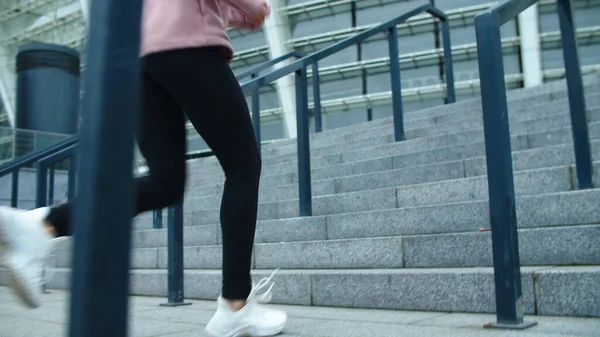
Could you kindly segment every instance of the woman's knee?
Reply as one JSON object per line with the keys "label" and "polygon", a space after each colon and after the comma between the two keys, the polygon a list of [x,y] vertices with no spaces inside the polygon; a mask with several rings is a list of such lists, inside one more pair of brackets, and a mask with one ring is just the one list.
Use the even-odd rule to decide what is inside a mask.
{"label": "woman's knee", "polygon": [[249,178],[253,180],[258,181],[260,177],[262,169],[262,162],[261,157],[257,155],[237,162],[224,168],[225,174],[227,178],[231,178],[243,176]]}
{"label": "woman's knee", "polygon": [[158,184],[159,188],[159,194],[161,198],[165,204],[175,204],[183,200],[185,189],[185,183],[186,179],[185,172],[176,174],[166,175],[151,175],[151,179],[152,179]]}

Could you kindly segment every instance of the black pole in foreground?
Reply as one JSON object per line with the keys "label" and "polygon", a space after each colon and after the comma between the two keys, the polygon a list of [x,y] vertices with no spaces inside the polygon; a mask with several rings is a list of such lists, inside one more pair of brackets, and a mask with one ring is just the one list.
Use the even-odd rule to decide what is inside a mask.
{"label": "black pole in foreground", "polygon": [[131,220],[133,212],[133,156],[134,150],[133,133],[139,108],[140,66],[139,54],[142,0],[104,0],[92,1],[89,25],[90,29],[88,41],[86,71],[84,78],[83,117],[80,148],[80,177],[74,217],[75,230],[72,274],[69,337],[126,337],[128,332],[128,310]]}

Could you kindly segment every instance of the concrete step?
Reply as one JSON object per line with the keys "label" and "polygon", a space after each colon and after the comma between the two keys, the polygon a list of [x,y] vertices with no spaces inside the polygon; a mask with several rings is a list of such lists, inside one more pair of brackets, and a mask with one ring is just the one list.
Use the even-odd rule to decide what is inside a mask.
{"label": "concrete step", "polygon": [[[462,146],[455,149],[442,149],[427,153],[418,153],[402,156],[392,157],[392,161],[398,170],[407,169],[412,170],[402,175],[395,176],[396,181],[409,178],[402,178],[412,171],[416,165],[437,161],[428,159],[433,156],[444,156],[439,160],[448,159],[463,158],[464,176],[471,177],[486,176],[485,158],[480,156],[485,154],[482,143],[475,150],[466,146]],[[533,168],[538,169],[548,166],[561,166],[574,164],[575,160],[572,144],[567,144],[513,152],[513,167],[516,175],[520,171]],[[339,191],[357,189],[364,187],[377,187],[377,185],[371,186],[368,180],[358,179],[357,185],[352,185],[352,177],[345,177],[346,187],[338,187],[338,180],[323,184],[317,183],[318,189],[335,188]],[[140,215],[136,218],[134,228],[139,229],[151,228],[152,221],[150,213]],[[595,159],[600,158],[600,141],[593,141],[592,146],[592,155]],[[457,164],[443,162],[439,164],[428,165],[427,169],[422,170],[435,170],[436,165],[450,167]],[[364,176],[378,181],[379,177],[376,172]],[[288,199],[287,205],[293,208],[287,210],[295,212],[287,215],[297,214],[297,205],[292,207]],[[186,223],[191,222],[193,218],[188,209],[186,213]],[[262,203],[263,207],[273,207],[273,203]],[[294,189],[293,192],[280,192],[282,193],[296,195]],[[480,157],[466,158],[475,154]],[[166,223],[166,211],[164,214],[164,223]],[[214,216],[217,207],[211,212]],[[575,175],[571,174],[571,179],[575,178]],[[572,186],[576,185],[572,179]]]}
{"label": "concrete step", "polygon": [[[255,243],[272,243],[337,239],[372,238],[391,236],[422,235],[450,233],[477,232],[482,228],[489,229],[489,205],[487,200],[414,207],[407,207],[392,209],[308,217],[258,221],[255,239]],[[518,196],[516,201],[517,215],[517,224],[519,228],[536,228],[542,226],[566,226],[574,224],[600,223],[600,214],[597,210],[600,197],[600,189],[593,189],[525,196]],[[222,243],[219,222],[207,225],[194,225],[191,221],[184,224],[184,246],[213,245]],[[167,243],[167,228],[134,231],[132,241],[135,248],[166,247]]]}
{"label": "concrete step", "polygon": [[[449,194],[457,198],[464,198],[467,193],[474,197],[487,197],[487,177],[480,176],[486,172],[475,172],[482,174],[470,175],[465,178],[466,168],[464,160],[443,163],[409,168],[377,172],[373,173],[314,182],[316,193],[312,193],[316,197],[323,197],[348,193],[398,187],[397,202],[401,205],[408,205],[425,204],[434,200],[444,200],[444,202],[460,201],[462,200],[446,200]],[[561,190],[570,189],[572,182],[570,168],[566,166],[540,169],[534,174],[539,174],[538,178],[542,179],[541,175],[549,175],[538,182],[544,184],[543,188]],[[189,212],[214,208],[219,208],[222,200],[219,194],[205,197],[184,199],[184,209]],[[271,193],[259,200],[260,204],[278,202],[285,200],[294,200],[298,199],[297,188],[288,185],[289,189],[281,189],[271,188],[269,192],[274,190],[280,194]],[[517,187],[518,193],[535,193],[539,190],[533,190],[528,186]],[[469,162],[475,167],[481,165],[485,167],[485,158],[480,158],[479,162],[473,161]],[[514,179],[528,179],[528,177],[518,178],[518,173]],[[596,166],[600,173],[600,161]],[[446,191],[442,195],[440,191]],[[532,180],[532,189],[534,184]]]}
{"label": "concrete step", "polygon": [[[393,125],[384,125],[384,126],[348,135],[342,138],[331,138],[332,143],[319,147],[311,146],[312,164],[317,168],[323,160],[326,165],[337,158],[329,158],[333,154],[347,152],[358,149],[362,149],[394,142]],[[549,125],[553,128],[559,128],[571,124],[566,100],[559,104],[548,104],[533,107],[529,106],[520,114],[511,115],[511,131],[519,134],[522,127],[520,122],[524,122],[526,130],[541,131]],[[477,129],[483,130],[483,122],[481,114],[470,117],[458,118],[436,124],[434,120],[424,119],[423,125],[406,129],[406,139],[413,139]],[[222,175],[218,161],[212,159],[211,163],[194,161],[188,163],[189,171],[192,175],[199,174],[203,176],[215,174]],[[270,174],[269,168],[273,165],[297,160],[295,144],[290,153],[274,156],[263,156],[263,164],[266,174]],[[599,120],[600,95],[595,95],[594,104],[588,105],[588,113],[591,122]],[[536,126],[525,122],[539,119],[544,125]],[[553,116],[557,118],[552,125]]]}
{"label": "concrete step", "polygon": [[[343,146],[349,146],[348,142],[366,141],[373,137],[380,138],[387,135],[390,139],[390,142],[394,140],[394,125],[390,119],[390,123],[377,127],[372,128],[349,134],[337,135],[321,138],[311,144],[311,154],[315,156],[326,154],[332,146],[342,147]],[[509,111],[509,118],[511,122],[536,117],[542,117],[555,114],[565,113],[569,113],[569,103],[568,99],[562,99],[554,102],[543,103],[535,106],[525,106],[515,109]],[[478,110],[465,110],[424,117],[419,116],[415,118],[405,120],[405,129],[409,130],[448,123],[460,120],[476,117],[482,120],[482,113],[479,108]],[[281,156],[286,154],[295,155],[297,152],[297,148],[296,143],[285,147],[279,147],[277,155]],[[588,108],[600,105],[600,94],[589,94],[586,98]],[[269,153],[269,158],[273,154]]]}
{"label": "concrete step", "polygon": [[[529,165],[538,165],[533,168],[574,163],[574,161],[560,161],[556,159],[567,158],[573,158],[572,131],[570,127],[560,129],[524,135],[516,135],[511,137],[514,164],[515,169],[519,169],[520,158],[518,154],[529,149],[540,148],[541,156],[537,155],[537,161],[524,161]],[[350,175],[357,175],[389,170],[400,167],[415,169],[421,169],[430,165],[445,165],[450,161],[462,160],[462,157],[443,159],[441,164],[419,164],[411,166],[411,156],[407,156],[402,163],[393,162],[392,157],[383,157],[358,161],[310,170],[314,195],[328,194],[337,188],[324,180],[342,177]],[[266,201],[271,197],[286,198],[293,194],[297,197],[297,168],[290,168],[291,172],[270,175],[263,175],[261,179],[261,200]],[[223,182],[216,184],[204,185],[189,183],[185,198],[193,198],[221,194],[223,190]],[[471,141],[480,141],[479,150],[483,157],[485,153],[483,143],[483,131],[443,136],[435,136],[440,138],[441,144],[450,140],[454,144],[467,144]],[[469,172],[476,170],[485,174],[485,158],[479,157],[466,161],[465,176],[469,176]],[[589,123],[590,140],[600,139],[600,122]],[[553,153],[550,158],[546,158],[546,153],[552,149],[549,145],[557,145],[562,143],[561,154]],[[454,150],[453,146],[444,146],[436,151],[443,150],[446,156]],[[420,156],[428,151],[417,150],[414,157]],[[426,179],[436,178],[428,175]],[[410,172],[403,175],[410,177]],[[452,172],[443,172],[448,175]],[[531,152],[525,155],[533,155]]]}
{"label": "concrete step", "polygon": [[[461,121],[441,126],[431,127],[425,133],[411,137],[401,142],[387,142],[377,145],[350,149],[311,158],[311,168],[315,169],[344,163],[369,159],[390,155],[402,154],[417,151],[424,151],[454,144],[463,144],[477,141],[477,137],[483,141],[483,130],[481,121],[473,118],[461,125]],[[539,118],[522,120],[511,125],[511,135],[525,135],[547,131],[566,128],[571,122],[567,113]],[[189,179],[189,186],[208,185],[214,184],[215,180],[224,178],[221,168],[217,166],[196,172],[190,168]],[[263,163],[263,176],[265,177],[277,174],[297,171],[297,158],[293,156],[286,161],[280,163],[270,164]],[[589,110],[591,122],[600,122],[600,106]],[[524,137],[519,141],[526,141]]]}
{"label": "concrete step", "polygon": [[[478,267],[493,266],[492,255],[491,232],[481,232],[370,238],[309,241],[255,244],[251,267],[258,269],[282,268],[287,269],[349,269]],[[577,226],[523,229],[519,229],[519,242],[521,262],[522,266],[543,265],[600,265],[600,250],[596,249],[600,244],[600,225]],[[204,246],[188,246],[184,248],[184,269],[222,269],[222,245],[206,245]],[[166,247],[161,248],[137,248],[132,250],[131,269],[168,269],[168,251]],[[68,247],[57,252],[49,267],[71,268],[71,251]]]}
{"label": "concrete step", "polygon": [[[448,180],[424,184],[413,185],[375,189],[313,197],[313,215],[322,215],[403,207],[417,206],[484,199],[487,198],[487,180],[485,176]],[[514,173],[515,185],[515,194],[520,195],[527,195],[571,190],[573,182],[569,166],[558,167],[518,171]],[[298,203],[296,199],[266,203],[259,203],[258,218],[262,220],[295,217],[299,216]],[[197,203],[188,203],[184,209],[184,213],[192,213],[192,223],[203,224],[209,224],[218,222],[220,215],[220,208],[211,209]],[[600,163],[596,161],[594,168],[596,182],[600,177]]]}
{"label": "concrete step", "polygon": [[[367,308],[488,313],[495,312],[494,273],[491,267],[475,267],[477,268],[391,269],[341,270],[281,270],[274,278],[272,303],[357,308]],[[600,266],[557,267],[538,266],[521,268],[524,314],[600,317],[600,308],[597,304],[600,286]],[[220,270],[186,270],[184,286],[185,297],[193,299],[215,299],[220,295],[222,278]],[[134,295],[167,296],[167,270],[132,270],[130,293]],[[71,278],[69,269],[47,269],[48,274],[53,276],[48,285],[51,289],[69,289]],[[253,270],[252,274],[255,279],[270,276],[271,270]]]}
{"label": "concrete step", "polygon": [[[315,148],[321,145],[330,145],[339,142],[347,136],[351,139],[357,137],[373,128],[384,126],[390,127],[393,123],[392,117],[370,122],[358,124],[333,130],[329,130],[319,134],[315,134],[311,135],[311,147]],[[455,115],[464,113],[466,111],[477,116],[482,116],[480,103],[474,104],[460,105],[456,103],[452,105],[453,109],[436,107],[424,110],[405,113],[405,128],[411,128],[410,121],[431,117],[437,117],[453,120]],[[532,104],[557,104],[556,111],[561,110],[568,111],[567,97],[565,93],[559,93],[549,96],[545,96],[545,99],[540,101],[535,97],[519,100],[519,104],[513,105],[509,104],[510,114],[511,117],[530,113]],[[272,144],[263,146],[263,157],[269,157],[275,155],[295,152],[296,146],[295,140],[281,140]],[[599,90],[587,90],[587,106],[597,105],[595,94]],[[204,158],[193,162],[196,163],[201,163],[205,161],[209,161],[214,164],[218,163],[208,158]],[[591,88],[597,87],[600,91],[600,86],[596,85]],[[346,130],[341,133],[338,132]]]}
{"label": "concrete step", "polygon": [[[432,164],[407,167],[396,169],[384,169],[364,174],[348,175],[338,172],[339,177],[321,180],[313,179],[312,184],[312,196],[320,196],[396,186],[402,186],[478,176],[487,174],[486,158],[482,156],[473,158],[456,160]],[[560,146],[551,146],[513,152],[513,167],[515,171],[555,166],[574,164],[574,156],[571,144]],[[201,188],[186,193],[184,208],[205,207],[219,207],[222,195],[222,189],[210,191]],[[263,203],[294,199],[298,199],[298,184],[286,184],[281,186],[263,187],[259,190],[259,201]],[[600,150],[593,153],[593,157],[600,158]],[[600,133],[596,137],[600,139]],[[599,145],[594,149],[600,149]]]}
{"label": "concrete step", "polygon": [[[539,104],[565,99],[567,98],[566,84],[563,80],[558,86],[556,82],[533,88],[512,90],[507,93],[509,112],[524,105]],[[405,112],[404,116],[407,121],[417,116],[422,117],[447,114],[455,111],[468,110],[473,110],[481,112],[481,101],[479,97],[474,99],[462,100],[452,104],[437,106],[421,110]],[[311,140],[316,141],[322,138],[343,134],[350,134],[359,132],[371,128],[393,123],[393,117],[378,119],[368,122],[327,130],[323,132],[311,134]],[[265,155],[276,154],[273,149],[293,145],[296,143],[295,139],[283,139],[262,147]],[[600,91],[600,85],[598,79],[584,81],[584,89],[587,95]]]}

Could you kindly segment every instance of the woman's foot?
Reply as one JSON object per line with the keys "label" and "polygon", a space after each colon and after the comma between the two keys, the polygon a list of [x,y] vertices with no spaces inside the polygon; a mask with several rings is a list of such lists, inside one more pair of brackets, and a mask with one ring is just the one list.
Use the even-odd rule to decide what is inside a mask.
{"label": "woman's foot", "polygon": [[285,312],[265,306],[264,303],[270,302],[272,285],[264,294],[258,294],[258,292],[269,283],[274,273],[268,278],[262,279],[252,290],[244,305],[239,310],[235,310],[240,307],[239,301],[231,302],[220,296],[217,301],[218,307],[216,313],[206,326],[206,330],[209,335],[215,337],[234,337],[247,336],[256,337],[273,336],[282,332],[287,323],[287,316]]}
{"label": "woman's foot", "polygon": [[0,206],[0,264],[4,266],[10,286],[21,301],[30,308],[38,308],[41,303],[42,272],[45,260],[50,252],[53,238],[49,233],[44,222],[50,208],[41,208],[29,211]]}

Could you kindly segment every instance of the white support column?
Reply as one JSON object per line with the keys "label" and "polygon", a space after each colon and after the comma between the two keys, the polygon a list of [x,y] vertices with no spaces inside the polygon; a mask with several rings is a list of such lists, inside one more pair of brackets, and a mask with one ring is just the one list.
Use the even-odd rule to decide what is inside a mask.
{"label": "white support column", "polygon": [[89,18],[90,4],[90,0],[79,0],[81,7],[82,14],[83,14],[84,20],[86,23],[86,25],[89,29]]}
{"label": "white support column", "polygon": [[[291,40],[291,29],[287,17],[282,11],[285,7],[285,0],[270,0],[270,4],[272,8],[270,17],[266,20],[263,28],[266,40],[268,44],[270,57],[275,58],[293,50],[285,43]],[[292,74],[276,81],[276,85],[279,101],[283,111],[283,115],[284,133],[287,138],[297,138],[295,106],[295,75]],[[291,62],[289,60],[275,65],[275,68],[279,68]]]}
{"label": "white support column", "polygon": [[520,34],[521,58],[521,62],[523,66],[523,75],[525,87],[533,87],[543,84],[543,74],[541,52],[541,46],[539,30],[539,20],[538,5],[534,4],[524,11],[518,16],[518,21]]}
{"label": "white support column", "polygon": [[13,129],[16,124],[16,117],[15,113],[16,105],[16,78],[15,73],[10,70],[7,66],[9,54],[8,49],[3,46],[0,46],[0,95],[2,99],[3,105],[8,117],[9,124]]}

